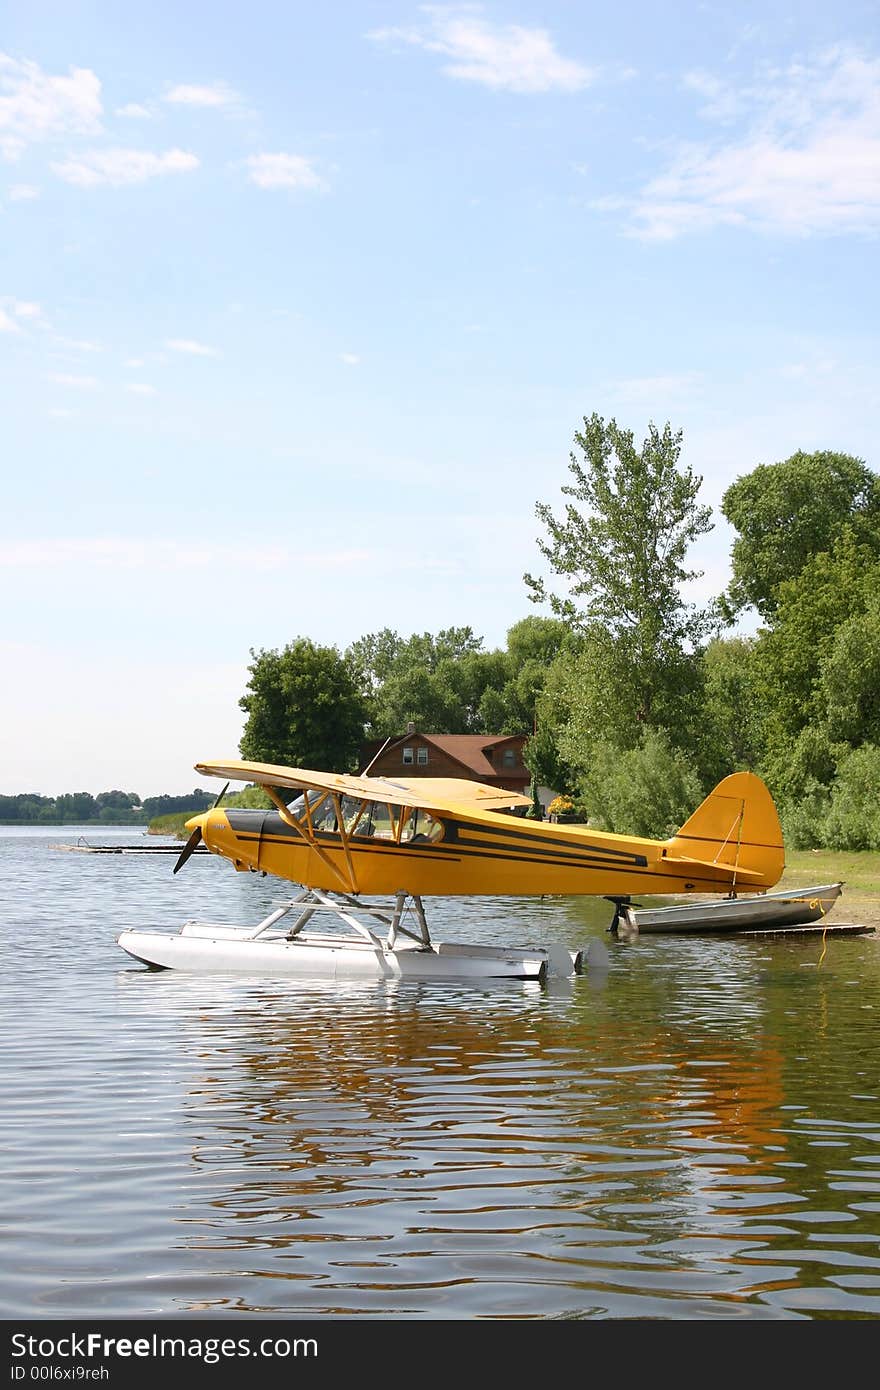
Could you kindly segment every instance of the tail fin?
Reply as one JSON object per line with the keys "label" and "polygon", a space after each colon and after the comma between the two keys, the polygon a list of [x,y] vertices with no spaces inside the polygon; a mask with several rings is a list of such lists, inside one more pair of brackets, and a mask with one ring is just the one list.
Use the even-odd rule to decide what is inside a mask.
{"label": "tail fin", "polygon": [[732,886],[770,888],[777,883],[784,869],[785,859],[782,831],[775,805],[767,787],[756,774],[738,771],[721,781],[668,843],[666,856],[715,864],[731,871]]}

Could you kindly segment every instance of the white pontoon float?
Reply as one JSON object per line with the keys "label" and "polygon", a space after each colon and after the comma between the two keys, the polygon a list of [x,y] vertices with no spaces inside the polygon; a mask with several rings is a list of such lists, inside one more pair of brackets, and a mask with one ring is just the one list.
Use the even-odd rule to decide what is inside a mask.
{"label": "white pontoon float", "polygon": [[[481,979],[544,980],[582,973],[584,953],[556,945],[526,948],[431,941],[421,898],[403,893],[397,894],[391,912],[342,894],[333,895],[317,889],[308,889],[284,903],[253,928],[189,920],[176,934],[144,929],[126,930],[116,939],[119,946],[134,958],[155,969],[175,969],[199,973],[227,973],[274,976],[348,976],[437,980]],[[338,930],[324,932],[303,930],[317,913],[335,917]],[[411,905],[416,930],[403,923]],[[290,926],[282,920],[298,908],[299,914]]]}

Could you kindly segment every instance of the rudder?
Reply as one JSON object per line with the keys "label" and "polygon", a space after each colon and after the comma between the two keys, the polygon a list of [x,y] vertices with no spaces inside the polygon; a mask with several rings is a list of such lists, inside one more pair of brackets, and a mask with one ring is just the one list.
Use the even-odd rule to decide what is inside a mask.
{"label": "rudder", "polygon": [[739,879],[744,887],[771,888],[779,881],[785,866],[783,836],[774,801],[764,782],[753,772],[737,772],[723,778],[668,843],[668,857],[690,859],[717,864],[730,869],[734,886]]}

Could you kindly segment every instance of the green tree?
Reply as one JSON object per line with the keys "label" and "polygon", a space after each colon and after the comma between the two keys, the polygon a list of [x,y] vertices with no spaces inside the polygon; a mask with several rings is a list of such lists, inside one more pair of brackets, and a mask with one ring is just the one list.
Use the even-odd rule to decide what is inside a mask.
{"label": "green tree", "polygon": [[813,556],[829,550],[844,531],[849,530],[857,544],[870,544],[875,556],[880,556],[880,479],[861,460],[847,454],[825,451],[808,454],[799,451],[780,463],[758,465],[751,473],[738,478],[724,493],[721,510],[738,533],[733,545],[731,558],[733,577],[726,599],[728,616],[752,604],[765,619],[771,619],[777,611],[782,584],[796,579]]}
{"label": "green tree", "polygon": [[681,586],[699,575],[685,566],[686,555],[696,538],[712,529],[710,509],[697,503],[702,480],[679,463],[683,436],[666,424],[661,432],[652,424],[639,451],[630,432],[594,413],[574,436],[581,455],[570,454],[571,483],[561,488],[568,501],[558,519],[548,504],[538,503],[535,511],[547,530],[547,540],[538,539],[539,550],[568,591],[561,595],[550,590],[543,578],[524,575],[533,602],[548,603],[556,616],[588,638],[593,663],[608,663],[601,680],[617,687],[614,699],[631,705],[639,724],[654,725],[668,720],[670,709],[693,681],[693,650],[712,625],[712,613],[684,601]]}
{"label": "green tree", "polygon": [[[846,683],[846,660],[857,625],[841,638],[842,646],[834,657],[836,633],[865,612],[880,589],[880,565],[870,545],[857,542],[851,531],[846,528],[828,550],[811,556],[794,579],[784,581],[779,587],[773,625],[760,633],[755,647],[753,670],[758,696],[766,712],[765,732],[770,765],[787,763],[793,742],[807,725],[821,725],[828,714],[828,697]],[[825,687],[822,682],[823,661],[833,663]],[[863,736],[849,726],[850,741],[857,744]],[[857,682],[862,668],[860,662],[852,670]],[[871,691],[867,690],[865,713],[867,717]],[[870,661],[864,669],[870,680]]]}
{"label": "green tree", "polygon": [[536,700],[535,730],[524,748],[524,761],[540,783],[559,793],[570,794],[576,789],[579,774],[578,769],[567,760],[560,750],[560,739],[579,701],[579,694],[572,679],[572,665],[577,659],[577,652],[566,647],[557,656],[546,672],[542,688]]}
{"label": "green tree", "polygon": [[413,634],[407,639],[389,629],[360,638],[346,651],[346,658],[359,676],[362,690],[370,705],[370,730],[374,737],[399,733],[411,722],[424,730],[443,733],[496,732],[484,723],[480,705],[488,689],[501,689],[507,677],[506,657],[500,652],[484,652],[482,641],[470,627],[444,629],[435,636],[429,633]]}
{"label": "green tree", "polygon": [[876,589],[871,593],[869,584],[865,586],[866,607],[861,611],[856,611],[835,629],[832,642],[821,663],[818,685],[818,698],[824,709],[824,721],[831,739],[854,748],[864,743],[880,746],[880,564],[872,572]]}
{"label": "green tree", "polygon": [[703,799],[700,779],[690,759],[674,748],[663,731],[646,729],[637,746],[623,753],[611,743],[600,743],[595,746],[593,763],[582,781],[579,800],[591,823],[610,831],[661,839],[672,836]]}
{"label": "green tree", "polygon": [[758,768],[764,751],[764,711],[754,676],[755,638],[738,636],[712,639],[702,653],[702,708],[699,719],[699,759],[705,786],[715,785],[722,777],[736,770]]}
{"label": "green tree", "polygon": [[391,679],[406,670],[420,667],[433,673],[442,662],[456,662],[467,654],[482,652],[483,642],[469,626],[444,629],[435,636],[429,633],[413,634],[407,638],[388,628],[357,639],[346,651],[346,659],[360,675],[368,692],[373,694]]}
{"label": "green tree", "polygon": [[534,733],[537,722],[537,706],[550,669],[562,649],[573,644],[568,628],[561,620],[531,614],[512,626],[507,633],[507,647],[496,680],[485,687],[479,706],[480,721],[484,732],[501,733]]}
{"label": "green tree", "polygon": [[99,819],[105,823],[132,823],[143,820],[140,797],[135,793],[127,793],[117,789],[98,793],[96,800]]}
{"label": "green tree", "polygon": [[206,810],[213,804],[216,794],[208,792],[200,788],[195,788],[189,795],[175,796],[164,794],[143,799],[142,808],[143,812],[148,821],[173,814],[185,814],[189,815]]}
{"label": "green tree", "polygon": [[823,844],[834,850],[880,850],[880,747],[866,743],[862,747],[849,751],[839,764],[836,778],[831,791],[830,804],[823,829]]}
{"label": "green tree", "polygon": [[97,818],[98,809],[94,796],[87,792],[77,792],[62,795],[56,798],[55,807],[56,815],[58,820],[67,823],[83,823]]}
{"label": "green tree", "polygon": [[301,636],[281,650],[253,651],[247,693],[238,701],[247,718],[239,748],[244,759],[341,772],[355,769],[364,735],[368,708],[351,665],[335,647],[319,646]]}
{"label": "green tree", "polygon": [[128,811],[139,808],[141,803],[140,798],[137,793],[127,793],[117,789],[99,793],[96,798],[97,805],[101,810],[105,809]]}

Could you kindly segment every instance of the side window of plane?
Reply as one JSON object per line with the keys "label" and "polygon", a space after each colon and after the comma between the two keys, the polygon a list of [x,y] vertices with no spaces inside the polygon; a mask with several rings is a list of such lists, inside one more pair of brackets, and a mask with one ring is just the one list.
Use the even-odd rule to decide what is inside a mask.
{"label": "side window of plane", "polygon": [[313,829],[320,832],[331,833],[337,831],[337,824],[335,804],[332,797],[328,795],[316,806],[312,807],[311,820]]}
{"label": "side window of plane", "polygon": [[395,828],[390,806],[380,802],[372,802],[371,807],[371,826],[370,833],[373,838],[393,840]]}
{"label": "side window of plane", "polygon": [[433,843],[443,838],[443,824],[421,808],[415,808],[409,812],[401,832],[401,843],[417,844]]}
{"label": "side window of plane", "polygon": [[362,799],[351,797],[343,797],[341,803],[342,818],[347,834],[362,834],[370,832],[364,830],[364,823],[369,821],[369,806]]}

